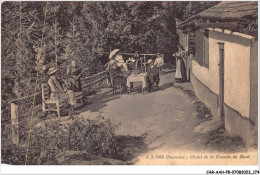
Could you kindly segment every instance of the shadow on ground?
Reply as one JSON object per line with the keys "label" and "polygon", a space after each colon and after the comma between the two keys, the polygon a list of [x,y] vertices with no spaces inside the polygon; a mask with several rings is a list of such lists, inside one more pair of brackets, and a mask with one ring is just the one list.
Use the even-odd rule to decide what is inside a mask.
{"label": "shadow on ground", "polygon": [[139,136],[141,137],[133,136],[116,136],[115,141],[115,148],[112,153],[111,153],[106,157],[110,158],[123,161],[126,162],[128,162],[128,164],[132,164],[134,163],[130,161],[140,154],[146,151],[148,146],[145,142],[145,136]]}
{"label": "shadow on ground", "polygon": [[80,107],[80,111],[85,111],[98,112],[98,111],[106,106],[108,102],[113,100],[118,99],[120,98],[120,94],[118,93],[114,94],[112,93],[112,89],[110,89],[102,93],[99,93],[91,98],[90,99],[91,102],[93,102],[81,108]]}
{"label": "shadow on ground", "polygon": [[173,86],[173,82],[171,82],[169,83],[164,84],[158,88],[161,90],[162,91],[167,89]]}
{"label": "shadow on ground", "polygon": [[174,69],[167,69],[169,70],[165,69],[161,72],[161,75],[164,75],[169,74],[175,72],[177,71]]}

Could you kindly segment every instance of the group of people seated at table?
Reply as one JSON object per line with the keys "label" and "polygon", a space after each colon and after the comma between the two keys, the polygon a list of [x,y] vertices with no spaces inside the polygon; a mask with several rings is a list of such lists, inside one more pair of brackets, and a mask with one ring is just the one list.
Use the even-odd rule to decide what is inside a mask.
{"label": "group of people seated at table", "polygon": [[[70,65],[67,67],[67,71],[66,78],[62,78],[61,73],[58,68],[54,66],[48,69],[44,66],[41,68],[43,69],[44,81],[47,82],[50,88],[50,99],[56,100],[57,99],[63,100],[67,100],[70,106],[73,110],[83,104],[79,103],[75,97],[75,93],[82,93],[81,83],[80,78],[83,72],[81,68],[77,64],[76,60],[72,60]],[[136,63],[134,69],[130,72],[125,61],[124,60],[119,50],[111,56],[106,70],[109,72],[109,78],[118,84],[124,85],[122,91],[126,91],[127,87],[126,86],[127,77],[132,73],[140,73],[140,56],[138,52],[136,52],[133,59],[135,60],[134,62]],[[147,83],[147,90],[150,92],[153,88],[154,82],[158,89],[160,77],[159,79],[159,70],[163,64],[163,60],[158,52],[156,60],[149,59],[146,64],[147,71],[145,75]],[[133,82],[130,87],[128,88],[133,88]]]}
{"label": "group of people seated at table", "polygon": [[67,101],[71,108],[73,110],[78,107],[82,105],[82,103],[77,101],[75,97],[76,93],[82,93],[80,77],[81,76],[83,72],[82,71],[78,66],[76,61],[74,60],[70,63],[72,64],[67,67],[67,72],[66,79],[64,80],[61,75],[58,68],[55,67],[55,66],[48,69],[44,65],[42,71],[48,75],[44,74],[45,80],[43,81],[46,81],[47,77],[49,77],[47,81],[48,84],[50,88],[50,99],[55,100],[67,100]]}
{"label": "group of people seated at table", "polygon": [[[123,87],[122,91],[126,91],[127,87],[126,88],[127,77],[131,74],[138,74],[141,72],[140,69],[140,64],[142,61],[138,52],[135,52],[135,54],[133,58],[128,60],[125,62],[119,50],[118,51],[111,55],[110,53],[110,60],[108,64],[106,69],[109,73],[111,81],[114,83],[123,85]],[[164,63],[164,61],[160,53],[157,53],[156,59],[155,60],[149,59],[145,64],[147,72],[142,75],[146,76],[147,88],[148,92],[151,92],[153,89],[153,85],[155,84],[158,90],[159,80],[160,82],[159,73],[161,69],[162,71],[162,67]],[[133,62],[135,66],[134,67],[131,72],[129,70],[127,66],[128,61],[129,62]],[[131,82],[129,87],[128,88],[132,89],[133,87],[133,83]]]}

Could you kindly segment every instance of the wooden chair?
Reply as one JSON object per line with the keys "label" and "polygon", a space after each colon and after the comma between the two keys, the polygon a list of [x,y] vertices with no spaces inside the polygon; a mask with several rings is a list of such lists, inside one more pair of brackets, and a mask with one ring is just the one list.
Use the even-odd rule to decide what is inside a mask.
{"label": "wooden chair", "polygon": [[[114,80],[115,79],[110,76],[110,78],[112,89],[113,94],[117,93],[116,92],[116,86],[118,85],[117,82]],[[120,95],[121,93],[122,85],[120,84],[119,83],[120,89]]]}
{"label": "wooden chair", "polygon": [[82,91],[78,92],[74,92],[75,98],[77,103],[81,105],[77,106],[78,107],[79,107],[83,106],[84,102],[83,98],[84,100],[84,95]]}
{"label": "wooden chair", "polygon": [[121,94],[122,94],[123,88],[123,84],[115,82],[116,81],[112,80],[113,81],[112,85],[113,89],[113,94],[117,93],[116,92],[116,86],[119,85],[120,93]]}
{"label": "wooden chair", "polygon": [[114,74],[110,69],[109,74],[110,78],[113,91],[113,94],[117,93],[116,92],[116,86],[119,85],[120,90],[120,94],[122,94],[123,88],[124,86],[123,85],[127,84],[125,83],[123,84],[116,81],[114,75]]}
{"label": "wooden chair", "polygon": [[[50,99],[50,91],[48,86],[47,83],[44,83],[41,85],[42,89],[42,110],[44,113],[48,111],[53,111],[57,112],[59,118],[60,116],[61,118],[61,110],[65,105],[66,101],[64,100],[59,99],[55,100]],[[56,107],[57,108],[47,107],[50,105],[55,105]]]}

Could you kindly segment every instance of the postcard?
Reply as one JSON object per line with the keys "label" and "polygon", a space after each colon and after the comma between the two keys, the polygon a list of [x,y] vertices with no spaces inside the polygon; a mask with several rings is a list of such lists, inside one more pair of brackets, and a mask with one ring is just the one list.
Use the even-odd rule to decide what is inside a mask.
{"label": "postcard", "polygon": [[258,1],[167,1],[151,2],[141,1],[42,1],[38,2],[28,1],[2,1],[1,22],[2,26],[1,31],[1,106],[2,110],[1,119],[1,163],[11,165],[258,165]]}

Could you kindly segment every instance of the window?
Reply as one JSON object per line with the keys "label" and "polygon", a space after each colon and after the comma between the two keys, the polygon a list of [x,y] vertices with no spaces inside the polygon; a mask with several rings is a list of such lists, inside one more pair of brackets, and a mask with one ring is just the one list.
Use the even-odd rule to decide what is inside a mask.
{"label": "window", "polygon": [[205,31],[203,35],[203,66],[209,68],[209,35],[208,37],[209,33],[208,30],[205,30]]}
{"label": "window", "polygon": [[199,29],[196,33],[195,38],[195,56],[194,58],[201,66],[209,68],[209,39],[209,34],[208,30],[203,29]]}
{"label": "window", "polygon": [[189,32],[189,38],[188,45],[189,47],[188,48],[189,54],[193,54],[194,56],[195,52],[195,32]]}

